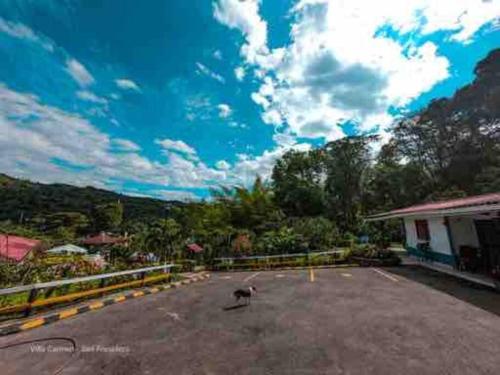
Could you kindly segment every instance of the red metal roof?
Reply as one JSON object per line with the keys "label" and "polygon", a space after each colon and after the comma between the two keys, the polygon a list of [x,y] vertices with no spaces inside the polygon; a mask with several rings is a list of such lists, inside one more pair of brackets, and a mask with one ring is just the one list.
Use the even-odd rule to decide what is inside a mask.
{"label": "red metal roof", "polygon": [[24,259],[35,246],[39,245],[41,241],[22,237],[2,234],[0,236],[0,257],[1,257],[18,262]]}
{"label": "red metal roof", "polygon": [[468,207],[489,204],[496,204],[500,203],[500,192],[498,193],[494,193],[481,195],[436,202],[433,202],[411,206],[409,207],[393,210],[384,214],[384,215],[417,213],[421,212],[441,210]]}
{"label": "red metal roof", "polygon": [[187,247],[189,250],[195,253],[198,253],[203,251],[203,248],[197,244],[195,243],[190,243],[192,244],[188,244]]}
{"label": "red metal roof", "polygon": [[126,239],[122,237],[116,237],[103,232],[99,234],[94,236],[90,236],[84,239],[81,243],[87,245],[96,245],[94,246],[113,244],[122,243],[126,241]]}

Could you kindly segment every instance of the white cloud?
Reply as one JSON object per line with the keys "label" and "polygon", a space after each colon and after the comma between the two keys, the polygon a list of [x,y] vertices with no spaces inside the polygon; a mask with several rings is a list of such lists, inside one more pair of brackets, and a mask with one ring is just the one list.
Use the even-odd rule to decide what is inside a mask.
{"label": "white cloud", "polygon": [[234,73],[237,80],[241,82],[244,78],[246,74],[245,68],[240,66],[234,69]]}
{"label": "white cloud", "polygon": [[222,60],[223,56],[222,57],[222,52],[220,50],[216,50],[214,51],[212,56],[216,59],[218,60]]}
{"label": "white cloud", "polygon": [[198,74],[202,74],[207,76],[223,84],[225,83],[225,78],[220,75],[214,72],[200,62],[196,62],[196,65]]}
{"label": "white cloud", "polygon": [[73,58],[68,58],[66,61],[66,70],[80,86],[84,87],[92,84],[96,81],[94,78],[82,64]]}
{"label": "white cloud", "polygon": [[219,160],[215,165],[217,169],[222,170],[229,170],[231,166],[228,162],[224,160]]}
{"label": "white cloud", "polygon": [[100,97],[89,91],[85,90],[81,90],[76,92],[77,97],[81,99],[82,100],[89,101],[94,103],[103,104],[107,104],[107,100],[104,98]]}
{"label": "white cloud", "polygon": [[8,21],[0,17],[0,31],[7,34],[12,37],[32,42],[40,46],[46,50],[50,52],[54,52],[54,43],[48,38],[44,36],[40,35],[36,33],[29,27],[21,23],[13,22]]}
{"label": "white cloud", "polygon": [[116,79],[115,82],[116,84],[120,89],[134,91],[139,92],[141,91],[138,85],[133,81],[129,79]]}
{"label": "white cloud", "polygon": [[257,55],[267,51],[267,23],[259,16],[259,8],[260,0],[249,0],[245,1],[235,0],[220,0],[214,4],[214,17],[221,23],[226,25],[231,28],[239,29],[245,37],[246,41],[242,48],[242,53],[250,62],[255,62]]}
{"label": "white cloud", "polygon": [[126,139],[117,138],[112,140],[113,145],[116,150],[120,151],[129,152],[134,152],[139,151],[142,149],[137,144],[131,141]]}
{"label": "white cloud", "polygon": [[[302,0],[295,5],[290,14],[292,18],[291,40],[288,45],[271,50],[267,47],[267,25],[259,13],[260,1],[219,0],[214,9],[214,16],[220,23],[240,31],[245,38],[241,51],[245,65],[253,67],[255,76],[262,81],[260,89],[252,95],[252,100],[261,106],[263,121],[276,126],[286,125],[293,134],[303,137],[335,139],[343,135],[340,125],[348,120],[356,122],[363,131],[378,129],[383,132],[394,118],[388,113],[389,107],[404,107],[417,97],[448,77],[449,61],[441,55],[433,42],[420,42],[422,36],[441,30],[450,31],[451,39],[464,43],[471,40],[480,27],[495,20],[500,13],[500,1],[411,0],[407,1],[389,0],[370,2],[363,0]],[[405,38],[404,43],[391,37],[384,32],[388,27],[402,34],[412,33],[413,38]]]}
{"label": "white cloud", "polygon": [[120,183],[131,181],[168,187],[208,187],[226,179],[226,173],[209,167],[197,159],[195,150],[181,141],[164,140],[159,142],[168,149],[177,150],[180,154],[173,152],[166,153],[166,163],[152,160],[140,154],[139,146],[127,139],[114,138],[101,131],[86,119],[78,115],[41,103],[37,96],[14,91],[0,83],[0,147],[2,154],[0,161],[0,171],[15,176],[29,178],[43,182],[60,182],[83,186],[90,185],[103,188],[111,188],[120,191]]}
{"label": "white cloud", "polygon": [[161,146],[164,150],[178,152],[185,154],[192,155],[196,155],[196,153],[195,149],[188,145],[183,141],[179,140],[163,139],[158,139],[154,141],[156,142],[155,143]]}
{"label": "white cloud", "polygon": [[225,118],[229,117],[232,113],[232,111],[231,107],[227,104],[222,103],[217,106],[219,110],[219,117],[221,118]]}

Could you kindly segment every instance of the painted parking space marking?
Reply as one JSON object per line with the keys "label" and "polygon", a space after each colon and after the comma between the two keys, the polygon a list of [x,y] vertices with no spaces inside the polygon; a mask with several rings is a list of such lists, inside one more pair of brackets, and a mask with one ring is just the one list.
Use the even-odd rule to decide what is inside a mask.
{"label": "painted parking space marking", "polygon": [[286,276],[283,274],[278,274],[274,276],[277,278],[282,278]]}
{"label": "painted parking space marking", "polygon": [[341,276],[349,278],[352,277],[352,274],[348,273],[341,273]]}
{"label": "painted parking space marking", "polygon": [[372,268],[372,270],[383,276],[388,279],[394,282],[398,282],[399,280],[395,277],[383,271],[376,268]]}
{"label": "painted parking space marking", "polygon": [[220,279],[224,279],[227,280],[233,278],[230,276],[221,276]]}
{"label": "painted parking space marking", "polygon": [[257,272],[253,274],[254,275],[249,276],[242,281],[247,282],[252,279],[259,275],[262,272]]}
{"label": "painted parking space marking", "polygon": [[309,274],[310,282],[314,282],[315,280],[315,276],[314,271],[312,267],[310,267],[309,270]]}

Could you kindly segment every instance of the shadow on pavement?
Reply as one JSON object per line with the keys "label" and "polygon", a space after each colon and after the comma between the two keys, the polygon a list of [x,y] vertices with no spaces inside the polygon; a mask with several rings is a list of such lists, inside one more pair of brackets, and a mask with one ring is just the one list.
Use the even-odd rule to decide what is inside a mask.
{"label": "shadow on pavement", "polygon": [[240,304],[231,306],[227,307],[224,307],[223,309],[224,311],[228,311],[237,309],[245,307],[247,307],[247,305],[243,304]]}
{"label": "shadow on pavement", "polygon": [[420,266],[407,266],[385,268],[384,270],[393,274],[419,283],[452,296],[456,298],[499,316],[500,316],[500,294],[493,289],[451,276],[421,267]]}

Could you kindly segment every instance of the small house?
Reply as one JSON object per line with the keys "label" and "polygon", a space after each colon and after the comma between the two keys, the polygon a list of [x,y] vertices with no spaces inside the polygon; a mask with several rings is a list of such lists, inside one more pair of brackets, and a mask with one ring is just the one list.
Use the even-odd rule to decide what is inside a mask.
{"label": "small house", "polygon": [[370,221],[396,219],[402,220],[406,237],[406,249],[408,254],[422,261],[440,263],[438,264],[461,271],[465,271],[495,277],[497,280],[500,275],[500,192],[482,195],[416,205],[371,216],[366,220]]}
{"label": "small house", "polygon": [[13,263],[19,263],[26,259],[30,254],[34,248],[41,244],[41,241],[27,238],[23,237],[4,234],[0,234],[0,261],[3,261]]}

